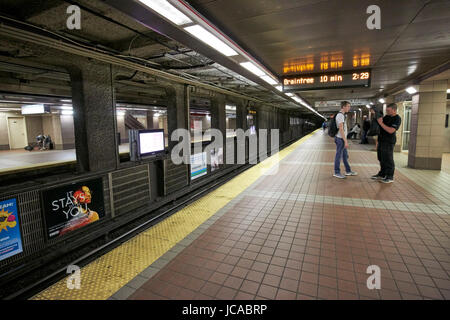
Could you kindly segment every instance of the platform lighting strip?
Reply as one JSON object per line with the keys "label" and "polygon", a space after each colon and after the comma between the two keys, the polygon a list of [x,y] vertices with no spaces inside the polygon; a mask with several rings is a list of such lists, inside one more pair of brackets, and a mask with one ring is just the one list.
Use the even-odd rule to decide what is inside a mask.
{"label": "platform lighting strip", "polygon": [[[184,26],[183,29],[190,34],[219,52],[228,57],[241,55],[250,61],[240,63],[240,65],[256,75],[266,82],[275,87],[278,91],[282,91],[282,87],[277,79],[273,75],[259,67],[259,63],[248,55],[246,52],[224,35],[189,5],[184,0],[137,0],[148,7],[160,15],[178,26]],[[323,118],[325,118],[299,98],[295,101],[306,107]]]}
{"label": "platform lighting strip", "polygon": [[183,29],[192,35],[210,46],[226,56],[235,56],[239,54],[222,41],[216,37],[211,33],[201,26],[199,25],[194,25],[192,26],[186,27]]}
{"label": "platform lighting strip", "polygon": [[192,23],[192,20],[172,5],[166,0],[139,0],[139,1],[153,10],[165,18],[177,25],[182,25]]}

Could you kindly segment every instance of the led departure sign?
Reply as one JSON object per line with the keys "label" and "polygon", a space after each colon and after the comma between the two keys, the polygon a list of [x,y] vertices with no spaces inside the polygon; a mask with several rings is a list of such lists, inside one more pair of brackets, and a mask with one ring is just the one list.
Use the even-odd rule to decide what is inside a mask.
{"label": "led departure sign", "polygon": [[284,76],[282,79],[283,87],[283,92],[306,90],[339,88],[352,87],[369,87],[371,78],[371,70],[354,70],[350,71],[340,71],[324,73],[295,75]]}

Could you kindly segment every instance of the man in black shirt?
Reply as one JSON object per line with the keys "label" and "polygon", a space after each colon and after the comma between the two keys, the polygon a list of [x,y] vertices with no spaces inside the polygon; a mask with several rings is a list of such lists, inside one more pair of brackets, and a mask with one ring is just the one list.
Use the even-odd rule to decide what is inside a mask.
{"label": "man in black shirt", "polygon": [[401,124],[401,119],[397,112],[397,106],[394,102],[387,106],[386,111],[387,115],[377,120],[380,126],[380,132],[378,138],[377,154],[381,169],[377,175],[372,176],[372,179],[379,180],[384,183],[392,183],[393,181],[395,166],[393,154],[396,141],[396,132],[399,128]]}

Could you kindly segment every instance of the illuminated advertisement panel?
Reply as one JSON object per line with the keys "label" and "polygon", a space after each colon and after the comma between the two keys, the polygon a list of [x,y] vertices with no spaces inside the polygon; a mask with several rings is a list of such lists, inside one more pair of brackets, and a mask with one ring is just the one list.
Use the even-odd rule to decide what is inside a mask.
{"label": "illuminated advertisement panel", "polygon": [[89,180],[47,190],[42,193],[43,204],[47,235],[49,239],[61,236],[73,231],[81,228],[89,224],[103,219],[105,215],[102,178],[98,178]]}
{"label": "illuminated advertisement panel", "polygon": [[16,199],[11,199],[0,202],[0,261],[8,258],[23,252],[20,227]]}

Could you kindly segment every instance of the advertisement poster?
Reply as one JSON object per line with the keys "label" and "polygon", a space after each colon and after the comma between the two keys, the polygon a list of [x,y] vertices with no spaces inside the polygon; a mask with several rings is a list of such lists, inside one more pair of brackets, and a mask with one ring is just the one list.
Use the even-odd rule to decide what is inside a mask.
{"label": "advertisement poster", "polygon": [[105,216],[103,197],[103,187],[102,178],[99,178],[72,184],[44,191],[43,192],[43,205],[47,231],[47,235],[49,239],[64,235],[72,231],[76,230],[101,219]]}
{"label": "advertisement poster", "polygon": [[206,152],[202,152],[204,153],[200,153],[193,155],[191,155],[191,180],[193,180],[197,178],[207,174],[207,157]]}
{"label": "advertisement poster", "polygon": [[211,171],[214,171],[220,168],[220,164],[223,164],[223,148],[217,148],[219,149],[214,148],[212,149],[211,150]]}
{"label": "advertisement poster", "polygon": [[1,261],[17,254],[23,252],[19,219],[17,208],[16,199],[10,199],[5,201],[0,201],[0,261]]}

